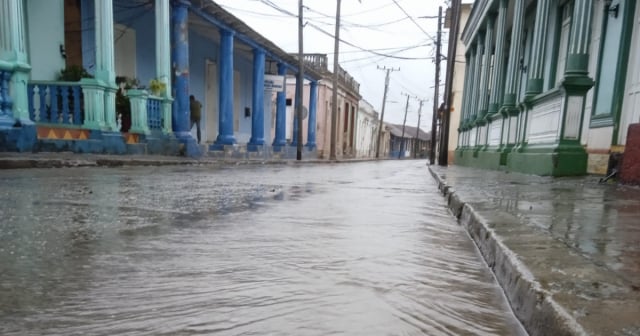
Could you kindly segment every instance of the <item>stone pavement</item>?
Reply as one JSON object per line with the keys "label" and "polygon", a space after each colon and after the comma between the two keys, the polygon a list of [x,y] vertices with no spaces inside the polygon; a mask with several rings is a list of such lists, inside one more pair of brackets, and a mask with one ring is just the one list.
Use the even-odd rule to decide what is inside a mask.
{"label": "stone pavement", "polygon": [[445,168],[430,165],[430,170],[447,200],[449,207],[472,237],[501,285],[516,315],[531,335],[640,335],[640,188],[610,184],[599,184],[597,177],[552,178],[496,171],[480,170],[455,166]]}
{"label": "stone pavement", "polygon": [[198,159],[176,156],[146,155],[117,155],[79,154],[68,152],[17,153],[13,152],[0,152],[0,169],[48,168],[71,167],[92,167],[105,166],[109,167],[128,166],[150,166],[173,165],[217,165],[234,164],[238,165],[243,164],[289,164],[312,163],[330,163],[351,162],[370,161],[374,159],[340,159],[335,161],[315,159],[304,159],[300,162],[293,159],[252,160],[228,158],[218,158],[207,156]]}

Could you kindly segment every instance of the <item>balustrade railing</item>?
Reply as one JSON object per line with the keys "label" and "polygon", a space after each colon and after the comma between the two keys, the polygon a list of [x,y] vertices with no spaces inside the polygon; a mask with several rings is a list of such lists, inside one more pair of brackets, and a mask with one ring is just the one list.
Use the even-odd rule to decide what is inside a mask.
{"label": "balustrade railing", "polygon": [[83,93],[79,82],[30,81],[28,85],[28,95],[29,113],[31,120],[37,123],[42,123],[64,125],[82,125],[84,120]]}
{"label": "balustrade railing", "polygon": [[12,107],[13,105],[9,91],[9,83],[11,79],[12,75],[12,71],[0,69],[0,117],[8,117],[12,116]]}
{"label": "balustrade railing", "polygon": [[150,130],[162,130],[163,126],[162,105],[162,98],[153,96],[149,96],[147,102],[147,120],[148,126]]}

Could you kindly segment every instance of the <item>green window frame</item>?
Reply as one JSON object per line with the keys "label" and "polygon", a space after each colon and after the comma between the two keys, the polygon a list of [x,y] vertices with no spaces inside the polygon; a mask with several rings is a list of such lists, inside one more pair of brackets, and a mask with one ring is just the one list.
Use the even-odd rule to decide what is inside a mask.
{"label": "green window frame", "polygon": [[[590,124],[590,128],[608,127],[618,125],[622,108],[626,78],[627,67],[633,24],[633,18],[635,7],[635,0],[614,0],[611,4],[605,7],[602,22],[602,36],[600,40],[600,44],[593,99]],[[613,26],[615,30],[611,33],[609,24],[610,20],[621,20],[619,27]],[[617,17],[608,11],[609,7],[619,5]],[[612,59],[606,58],[604,53],[613,50],[618,53]],[[617,135],[617,129],[614,129],[614,139]],[[616,66],[612,71],[611,66]]]}

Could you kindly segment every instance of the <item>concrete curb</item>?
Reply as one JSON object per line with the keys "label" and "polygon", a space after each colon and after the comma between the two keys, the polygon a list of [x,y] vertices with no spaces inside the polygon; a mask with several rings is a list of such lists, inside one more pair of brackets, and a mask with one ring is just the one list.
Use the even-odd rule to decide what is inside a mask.
{"label": "concrete curb", "polygon": [[533,336],[542,335],[587,335],[581,325],[562,307],[555,301],[550,293],[544,289],[527,268],[509,248],[504,244],[499,236],[493,231],[489,222],[475,211],[472,206],[460,198],[452,187],[446,184],[446,180],[429,167],[429,171],[438,184],[438,188],[444,196],[450,209],[467,231],[480,251],[487,264],[491,269],[504,292],[515,315],[529,334]]}
{"label": "concrete curb", "polygon": [[73,158],[21,157],[17,156],[11,157],[0,158],[0,170],[7,169],[17,169],[40,168],[105,167],[148,166],[167,166],[190,165],[212,166],[239,165],[279,165],[314,164],[334,164],[353,163],[377,161],[383,161],[387,159],[359,159],[327,160],[315,159],[298,161],[294,160],[227,160],[223,159],[213,160],[203,160],[183,158],[153,158],[117,156],[101,156],[95,157],[79,155]]}

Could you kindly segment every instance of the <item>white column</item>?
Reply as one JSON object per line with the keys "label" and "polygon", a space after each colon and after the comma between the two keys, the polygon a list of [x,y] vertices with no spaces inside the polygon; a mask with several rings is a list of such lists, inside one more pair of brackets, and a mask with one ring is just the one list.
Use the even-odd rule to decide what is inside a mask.
{"label": "white column", "polygon": [[30,68],[26,50],[25,28],[23,2],[22,0],[3,0],[0,4],[0,68],[7,70],[12,72],[10,83],[10,94],[12,102],[11,110],[14,118],[20,120],[24,123],[30,123],[28,111],[27,88],[27,84],[29,77]]}
{"label": "white column", "polygon": [[155,0],[155,21],[156,43],[156,78],[165,85],[165,90],[163,96],[162,110],[163,120],[163,133],[172,133],[171,116],[172,93],[171,80],[171,65],[170,24],[170,0]]}
{"label": "white column", "polygon": [[106,86],[104,96],[104,116],[105,126],[107,131],[118,131],[115,110],[115,98],[117,89],[115,83],[114,41],[113,6],[113,0],[101,0],[95,2],[95,17],[96,63],[95,78]]}

